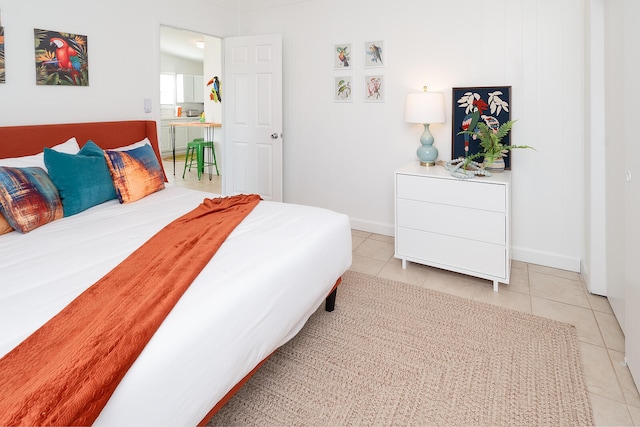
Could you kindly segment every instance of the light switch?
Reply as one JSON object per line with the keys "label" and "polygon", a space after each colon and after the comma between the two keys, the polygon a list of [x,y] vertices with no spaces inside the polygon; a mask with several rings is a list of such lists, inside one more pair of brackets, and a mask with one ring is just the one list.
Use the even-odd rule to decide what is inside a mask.
{"label": "light switch", "polygon": [[146,113],[150,113],[152,112],[152,108],[151,99],[149,98],[145,98],[144,101],[144,112]]}
{"label": "light switch", "polygon": [[627,182],[631,182],[632,178],[631,171],[629,170],[627,170],[626,174],[626,178]]}

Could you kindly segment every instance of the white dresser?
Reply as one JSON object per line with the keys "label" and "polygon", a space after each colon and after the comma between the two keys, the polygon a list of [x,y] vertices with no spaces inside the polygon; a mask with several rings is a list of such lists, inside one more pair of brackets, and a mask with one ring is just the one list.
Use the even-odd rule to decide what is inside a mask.
{"label": "white dresser", "polygon": [[410,261],[474,276],[493,281],[493,290],[498,291],[498,282],[508,284],[510,275],[510,172],[495,173],[490,177],[480,177],[464,180],[454,178],[443,166],[423,167],[416,161],[395,171],[395,257],[401,259],[403,268]]}

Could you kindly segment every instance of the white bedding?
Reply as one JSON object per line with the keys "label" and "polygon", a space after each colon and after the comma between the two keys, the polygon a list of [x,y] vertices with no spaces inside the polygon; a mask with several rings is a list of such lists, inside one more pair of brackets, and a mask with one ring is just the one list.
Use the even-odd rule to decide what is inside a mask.
{"label": "white bedding", "polygon": [[[187,291],[153,337],[121,383],[97,420],[95,425],[196,425],[225,394],[263,359],[294,336],[323,301],[337,279],[351,265],[351,240],[349,219],[344,215],[318,208],[262,201],[239,225]],[[0,358],[88,287],[99,279],[170,221],[191,210],[212,194],[169,186],[165,189],[132,204],[121,205],[116,201],[110,201],[71,217],[58,220],[24,235],[14,232],[0,237]]]}

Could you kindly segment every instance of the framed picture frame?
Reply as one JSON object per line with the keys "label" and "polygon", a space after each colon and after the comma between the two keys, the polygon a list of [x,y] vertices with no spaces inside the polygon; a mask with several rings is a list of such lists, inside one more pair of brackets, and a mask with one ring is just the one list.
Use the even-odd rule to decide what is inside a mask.
{"label": "framed picture frame", "polygon": [[379,40],[377,41],[371,41],[365,42],[364,49],[365,68],[370,68],[383,67],[386,60],[386,56],[385,45],[384,41]]}
{"label": "framed picture frame", "polygon": [[352,102],[352,76],[335,76],[334,79],[333,90],[334,102]]}
{"label": "framed picture frame", "polygon": [[[452,150],[451,159],[463,158],[480,152],[479,141],[468,135],[460,135],[461,130],[474,130],[478,123],[485,123],[490,127],[499,126],[511,119],[511,86],[486,86],[482,87],[453,87],[452,92]],[[511,131],[502,139],[505,145],[511,145]],[[505,163],[505,169],[510,169],[510,150],[504,159]],[[477,162],[483,162],[480,157]]]}
{"label": "framed picture frame", "polygon": [[334,69],[338,70],[343,69],[352,69],[352,51],[350,43],[343,43],[334,45],[333,53],[334,61]]}
{"label": "framed picture frame", "polygon": [[4,38],[4,27],[0,26],[0,83],[5,83],[5,59]]}
{"label": "framed picture frame", "polygon": [[383,75],[366,75],[364,81],[364,92],[365,102],[384,102],[386,90],[385,83]]}
{"label": "framed picture frame", "polygon": [[88,59],[88,36],[62,32],[39,29],[34,29],[36,80],[36,85],[81,86],[89,86]]}

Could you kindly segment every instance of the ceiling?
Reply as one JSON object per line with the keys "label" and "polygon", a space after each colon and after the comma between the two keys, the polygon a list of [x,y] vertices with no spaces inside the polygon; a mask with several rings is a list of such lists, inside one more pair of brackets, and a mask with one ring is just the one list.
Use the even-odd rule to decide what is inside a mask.
{"label": "ceiling", "polygon": [[220,7],[236,11],[241,12],[263,9],[300,3],[313,0],[201,0],[207,3]]}
{"label": "ceiling", "polygon": [[204,57],[204,50],[196,46],[196,41],[204,41],[204,37],[202,34],[163,25],[164,26],[160,26],[160,48],[161,52],[195,61],[202,61]]}
{"label": "ceiling", "polygon": [[[160,48],[161,52],[191,60],[198,61],[202,61],[204,56],[203,49],[196,47],[195,42],[204,39],[202,34],[163,25],[160,28]],[[289,5],[304,2],[312,0],[200,0],[206,3],[219,7],[239,12]]]}

